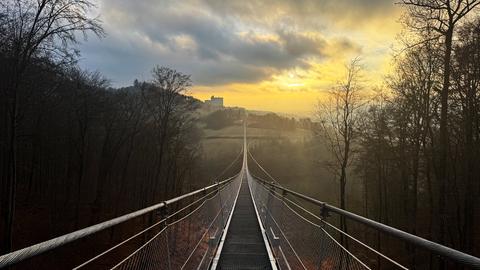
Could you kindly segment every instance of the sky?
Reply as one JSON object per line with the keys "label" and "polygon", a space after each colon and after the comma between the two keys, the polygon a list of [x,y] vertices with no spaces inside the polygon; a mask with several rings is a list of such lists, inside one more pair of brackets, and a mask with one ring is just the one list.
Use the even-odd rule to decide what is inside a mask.
{"label": "sky", "polygon": [[400,7],[390,0],[241,0],[237,1],[211,0],[98,0],[97,11],[108,35],[101,39],[91,38],[80,45],[81,55],[80,65],[84,68],[99,71],[109,79],[114,87],[131,85],[135,79],[151,80],[151,70],[155,65],[166,66],[191,75],[193,86],[188,90],[188,94],[203,100],[213,95],[224,97],[226,106],[238,106],[254,110],[271,111],[304,116],[312,115],[316,104],[323,94],[345,76],[345,64],[355,57],[361,57],[365,71],[362,79],[367,87],[380,86],[392,65],[392,47],[401,29],[399,19],[401,12]]}

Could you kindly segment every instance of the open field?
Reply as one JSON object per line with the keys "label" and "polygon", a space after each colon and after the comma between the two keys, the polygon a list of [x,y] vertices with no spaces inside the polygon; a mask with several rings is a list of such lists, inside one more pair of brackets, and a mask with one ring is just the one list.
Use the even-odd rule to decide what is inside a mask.
{"label": "open field", "polygon": [[[261,138],[271,139],[280,138],[285,138],[289,139],[293,141],[299,141],[307,139],[312,137],[311,131],[304,129],[297,128],[297,129],[290,131],[285,131],[274,129],[269,129],[255,128],[247,127],[247,136],[250,138],[260,139]],[[205,129],[205,140],[220,139],[243,139],[243,125],[235,125],[217,130]]]}

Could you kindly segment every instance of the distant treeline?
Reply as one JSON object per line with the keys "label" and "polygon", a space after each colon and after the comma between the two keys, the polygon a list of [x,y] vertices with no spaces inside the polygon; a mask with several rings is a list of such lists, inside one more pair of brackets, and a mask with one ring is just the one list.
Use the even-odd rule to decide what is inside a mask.
{"label": "distant treeline", "polygon": [[222,109],[216,110],[201,118],[201,122],[205,123],[205,128],[210,129],[216,130],[220,129],[240,123],[239,121],[245,117],[245,109],[229,108]]}
{"label": "distant treeline", "polygon": [[299,120],[292,117],[291,118],[278,115],[274,113],[268,113],[263,115],[255,114],[249,114],[249,127],[252,127],[268,129],[273,129],[285,131],[292,131],[298,128],[307,129],[311,129],[314,125],[309,118],[303,118]]}
{"label": "distant treeline", "polygon": [[[283,131],[292,131],[298,128],[311,130],[316,125],[308,118],[296,119],[292,117],[291,118],[278,115],[274,113],[258,114],[252,113],[248,113],[248,127],[266,129],[271,129]],[[217,110],[201,118],[201,121],[205,123],[205,128],[217,130],[237,124],[238,125],[245,116],[245,109],[229,108],[225,109]]]}

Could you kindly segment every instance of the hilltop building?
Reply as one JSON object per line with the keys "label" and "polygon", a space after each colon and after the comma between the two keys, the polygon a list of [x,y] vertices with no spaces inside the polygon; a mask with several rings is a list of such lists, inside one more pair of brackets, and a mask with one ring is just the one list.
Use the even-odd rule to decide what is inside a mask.
{"label": "hilltop building", "polygon": [[211,96],[210,100],[205,100],[205,105],[207,105],[213,108],[222,108],[224,107],[223,102],[224,101],[223,97],[219,97]]}

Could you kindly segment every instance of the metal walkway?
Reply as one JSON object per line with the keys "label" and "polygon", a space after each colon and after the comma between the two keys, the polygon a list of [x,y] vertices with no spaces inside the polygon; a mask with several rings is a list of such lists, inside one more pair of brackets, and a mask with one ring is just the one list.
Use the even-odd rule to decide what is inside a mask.
{"label": "metal walkway", "polygon": [[269,258],[255,210],[247,180],[247,174],[244,174],[240,190],[236,204],[220,258],[217,269],[272,269]]}

